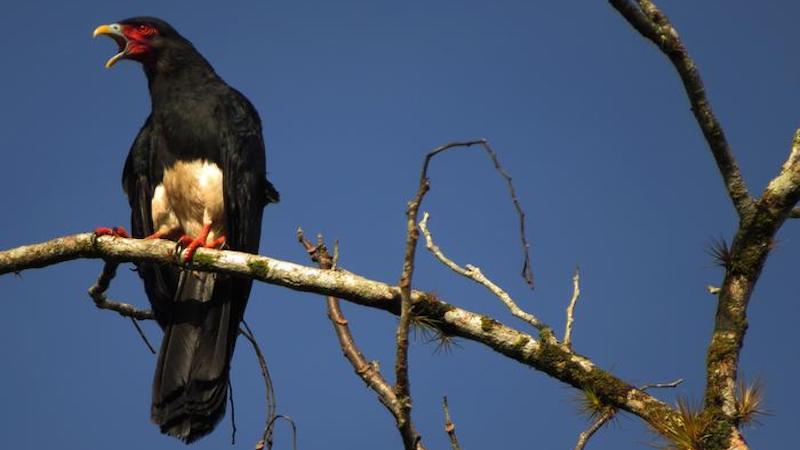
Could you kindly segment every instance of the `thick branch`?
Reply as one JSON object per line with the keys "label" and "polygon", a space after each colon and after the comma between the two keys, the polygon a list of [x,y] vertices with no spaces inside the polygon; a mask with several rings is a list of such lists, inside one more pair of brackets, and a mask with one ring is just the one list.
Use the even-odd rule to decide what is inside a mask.
{"label": "thick branch", "polygon": [[755,213],[743,218],[730,250],[731,257],[727,263],[725,277],[718,293],[719,297],[714,329],[708,351],[707,362],[708,367],[705,400],[705,407],[716,410],[733,425],[736,416],[735,397],[735,388],[739,358],[747,327],[747,308],[754,288],[774,243],[775,235],[788,216],[800,197],[800,129],[794,138],[791,151],[778,176],[771,181],[756,204]]}
{"label": "thick branch", "polygon": [[[504,355],[521,363],[535,368],[563,382],[580,389],[591,389],[606,403],[635,414],[653,424],[678,420],[675,410],[662,402],[596,366],[588,359],[552,342],[552,336],[540,341],[528,334],[516,330],[486,316],[453,306],[428,293],[412,290],[411,295],[414,313],[439,328],[442,333],[467,339],[483,344]],[[261,256],[231,251],[222,251],[200,248],[195,256],[194,269],[237,275],[299,291],[335,296],[358,304],[395,313],[399,312],[400,295],[398,288],[381,282],[370,280],[343,270],[323,270]],[[121,262],[146,261],[167,264],[177,264],[173,254],[174,242],[159,240],[144,240],[106,237],[94,238],[93,233],[84,233],[0,252],[0,275],[82,258],[106,259]]]}
{"label": "thick branch", "polygon": [[677,32],[672,26],[667,17],[649,0],[639,0],[637,5],[628,0],[609,0],[612,6],[642,35],[654,43],[671,61],[680,77],[691,105],[691,109],[711,151],[733,204],[741,217],[752,210],[753,204],[746,185],[721,126],[714,113],[705,91],[704,85],[699,72]]}

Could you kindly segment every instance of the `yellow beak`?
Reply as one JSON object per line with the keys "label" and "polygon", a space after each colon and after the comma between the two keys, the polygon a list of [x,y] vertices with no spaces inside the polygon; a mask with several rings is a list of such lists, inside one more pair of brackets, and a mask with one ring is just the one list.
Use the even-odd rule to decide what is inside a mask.
{"label": "yellow beak", "polygon": [[126,54],[128,40],[122,32],[122,26],[118,24],[114,23],[113,24],[101,25],[96,28],[93,33],[93,38],[102,35],[110,36],[119,46],[119,52],[113,56],[105,63],[105,67],[108,68],[112,67],[116,62],[126,56]]}

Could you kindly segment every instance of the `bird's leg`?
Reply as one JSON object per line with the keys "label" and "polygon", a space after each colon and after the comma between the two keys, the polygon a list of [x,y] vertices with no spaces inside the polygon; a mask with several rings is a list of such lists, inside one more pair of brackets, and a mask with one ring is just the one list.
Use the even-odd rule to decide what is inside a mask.
{"label": "bird's leg", "polygon": [[196,238],[193,238],[189,235],[183,235],[178,241],[178,245],[187,248],[183,258],[184,263],[187,263],[191,261],[197,249],[201,247],[216,249],[221,247],[225,241],[225,236],[221,236],[208,243],[207,240],[211,227],[211,223],[205,223],[200,233]]}
{"label": "bird's leg", "polygon": [[114,227],[110,228],[106,227],[97,227],[94,231],[96,237],[103,236],[109,236],[127,238],[131,237],[127,232],[124,227],[120,226],[118,227]]}

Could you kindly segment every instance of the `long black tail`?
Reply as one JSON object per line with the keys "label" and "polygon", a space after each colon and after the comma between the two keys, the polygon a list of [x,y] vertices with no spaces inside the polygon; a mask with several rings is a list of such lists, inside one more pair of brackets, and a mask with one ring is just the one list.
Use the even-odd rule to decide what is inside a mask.
{"label": "long black tail", "polygon": [[[227,397],[229,368],[240,321],[250,286],[236,285],[244,281],[211,273],[187,272],[182,273],[174,300],[169,309],[169,320],[165,327],[153,384],[151,418],[160,428],[162,433],[169,434],[189,443],[210,433],[224,415]],[[247,291],[242,299],[242,286]]]}

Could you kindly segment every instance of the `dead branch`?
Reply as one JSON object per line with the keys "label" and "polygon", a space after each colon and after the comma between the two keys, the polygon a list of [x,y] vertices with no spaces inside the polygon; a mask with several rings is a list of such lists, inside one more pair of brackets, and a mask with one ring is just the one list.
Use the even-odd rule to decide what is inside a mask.
{"label": "dead branch", "polygon": [[[357,375],[378,395],[378,399],[394,417],[399,424],[403,414],[402,406],[397,397],[395,389],[386,381],[376,363],[368,362],[358,347],[350,331],[348,323],[341,310],[338,298],[331,296],[327,296],[327,304],[328,316],[333,326],[345,358],[349,361]],[[329,253],[320,235],[316,244],[312,244],[304,235],[302,229],[298,228],[297,233],[297,239],[309,254],[314,262],[318,263],[321,269],[334,269],[338,258],[338,244],[335,248],[333,258]],[[424,450],[423,444],[418,440],[416,444],[419,450]],[[409,429],[414,430],[413,422],[410,422]]]}
{"label": "dead branch", "polygon": [[565,332],[562,342],[566,347],[571,347],[571,338],[574,319],[574,312],[575,306],[580,295],[580,273],[579,268],[576,267],[574,274],[572,278],[573,284],[573,293],[566,311],[567,319],[566,317]]}
{"label": "dead branch", "polygon": [[[119,263],[106,261],[102,271],[94,285],[89,288],[88,293],[94,302],[95,306],[101,309],[114,311],[125,317],[128,317],[134,320],[153,320],[155,317],[153,311],[139,309],[132,305],[108,299],[106,293],[110,285],[111,280],[115,277]],[[148,346],[152,351],[152,347],[141,332],[140,333]]]}
{"label": "dead branch", "polygon": [[427,225],[430,216],[428,212],[424,212],[423,218],[419,223],[419,227],[425,237],[426,243],[426,248],[442,263],[453,271],[482,285],[502,301],[513,315],[528,323],[539,330],[547,328],[547,325],[540,321],[536,316],[521,309],[507,292],[486,277],[478,267],[468,264],[463,268],[446,256],[442,251],[434,242]]}
{"label": "dead branch", "polygon": [[460,447],[455,430],[455,425],[452,421],[449,409],[448,403],[447,396],[443,396],[443,408],[445,419],[445,431],[448,435],[451,445],[451,450],[460,450]]}
{"label": "dead branch", "polygon": [[88,293],[94,302],[95,306],[101,309],[112,310],[125,317],[129,317],[138,334],[148,349],[152,354],[156,354],[156,351],[144,333],[137,320],[150,320],[154,319],[154,315],[152,311],[138,309],[132,305],[111,300],[106,297],[106,293],[109,288],[111,280],[116,276],[116,272],[119,264],[115,262],[110,262],[106,261],[102,271],[94,285],[89,288]]}
{"label": "dead branch", "polygon": [[617,410],[614,408],[607,408],[590,426],[589,428],[579,434],[577,442],[575,446],[575,450],[583,450],[591,437],[605,424],[615,417]]}
{"label": "dead branch", "polygon": [[253,348],[257,358],[265,386],[265,427],[261,439],[256,445],[257,448],[260,445],[263,449],[265,444],[268,450],[272,449],[275,418],[277,417],[277,407],[273,385],[266,361],[266,360],[254,335],[248,324],[243,319],[242,324],[244,326],[239,328],[239,333],[247,339]]}

